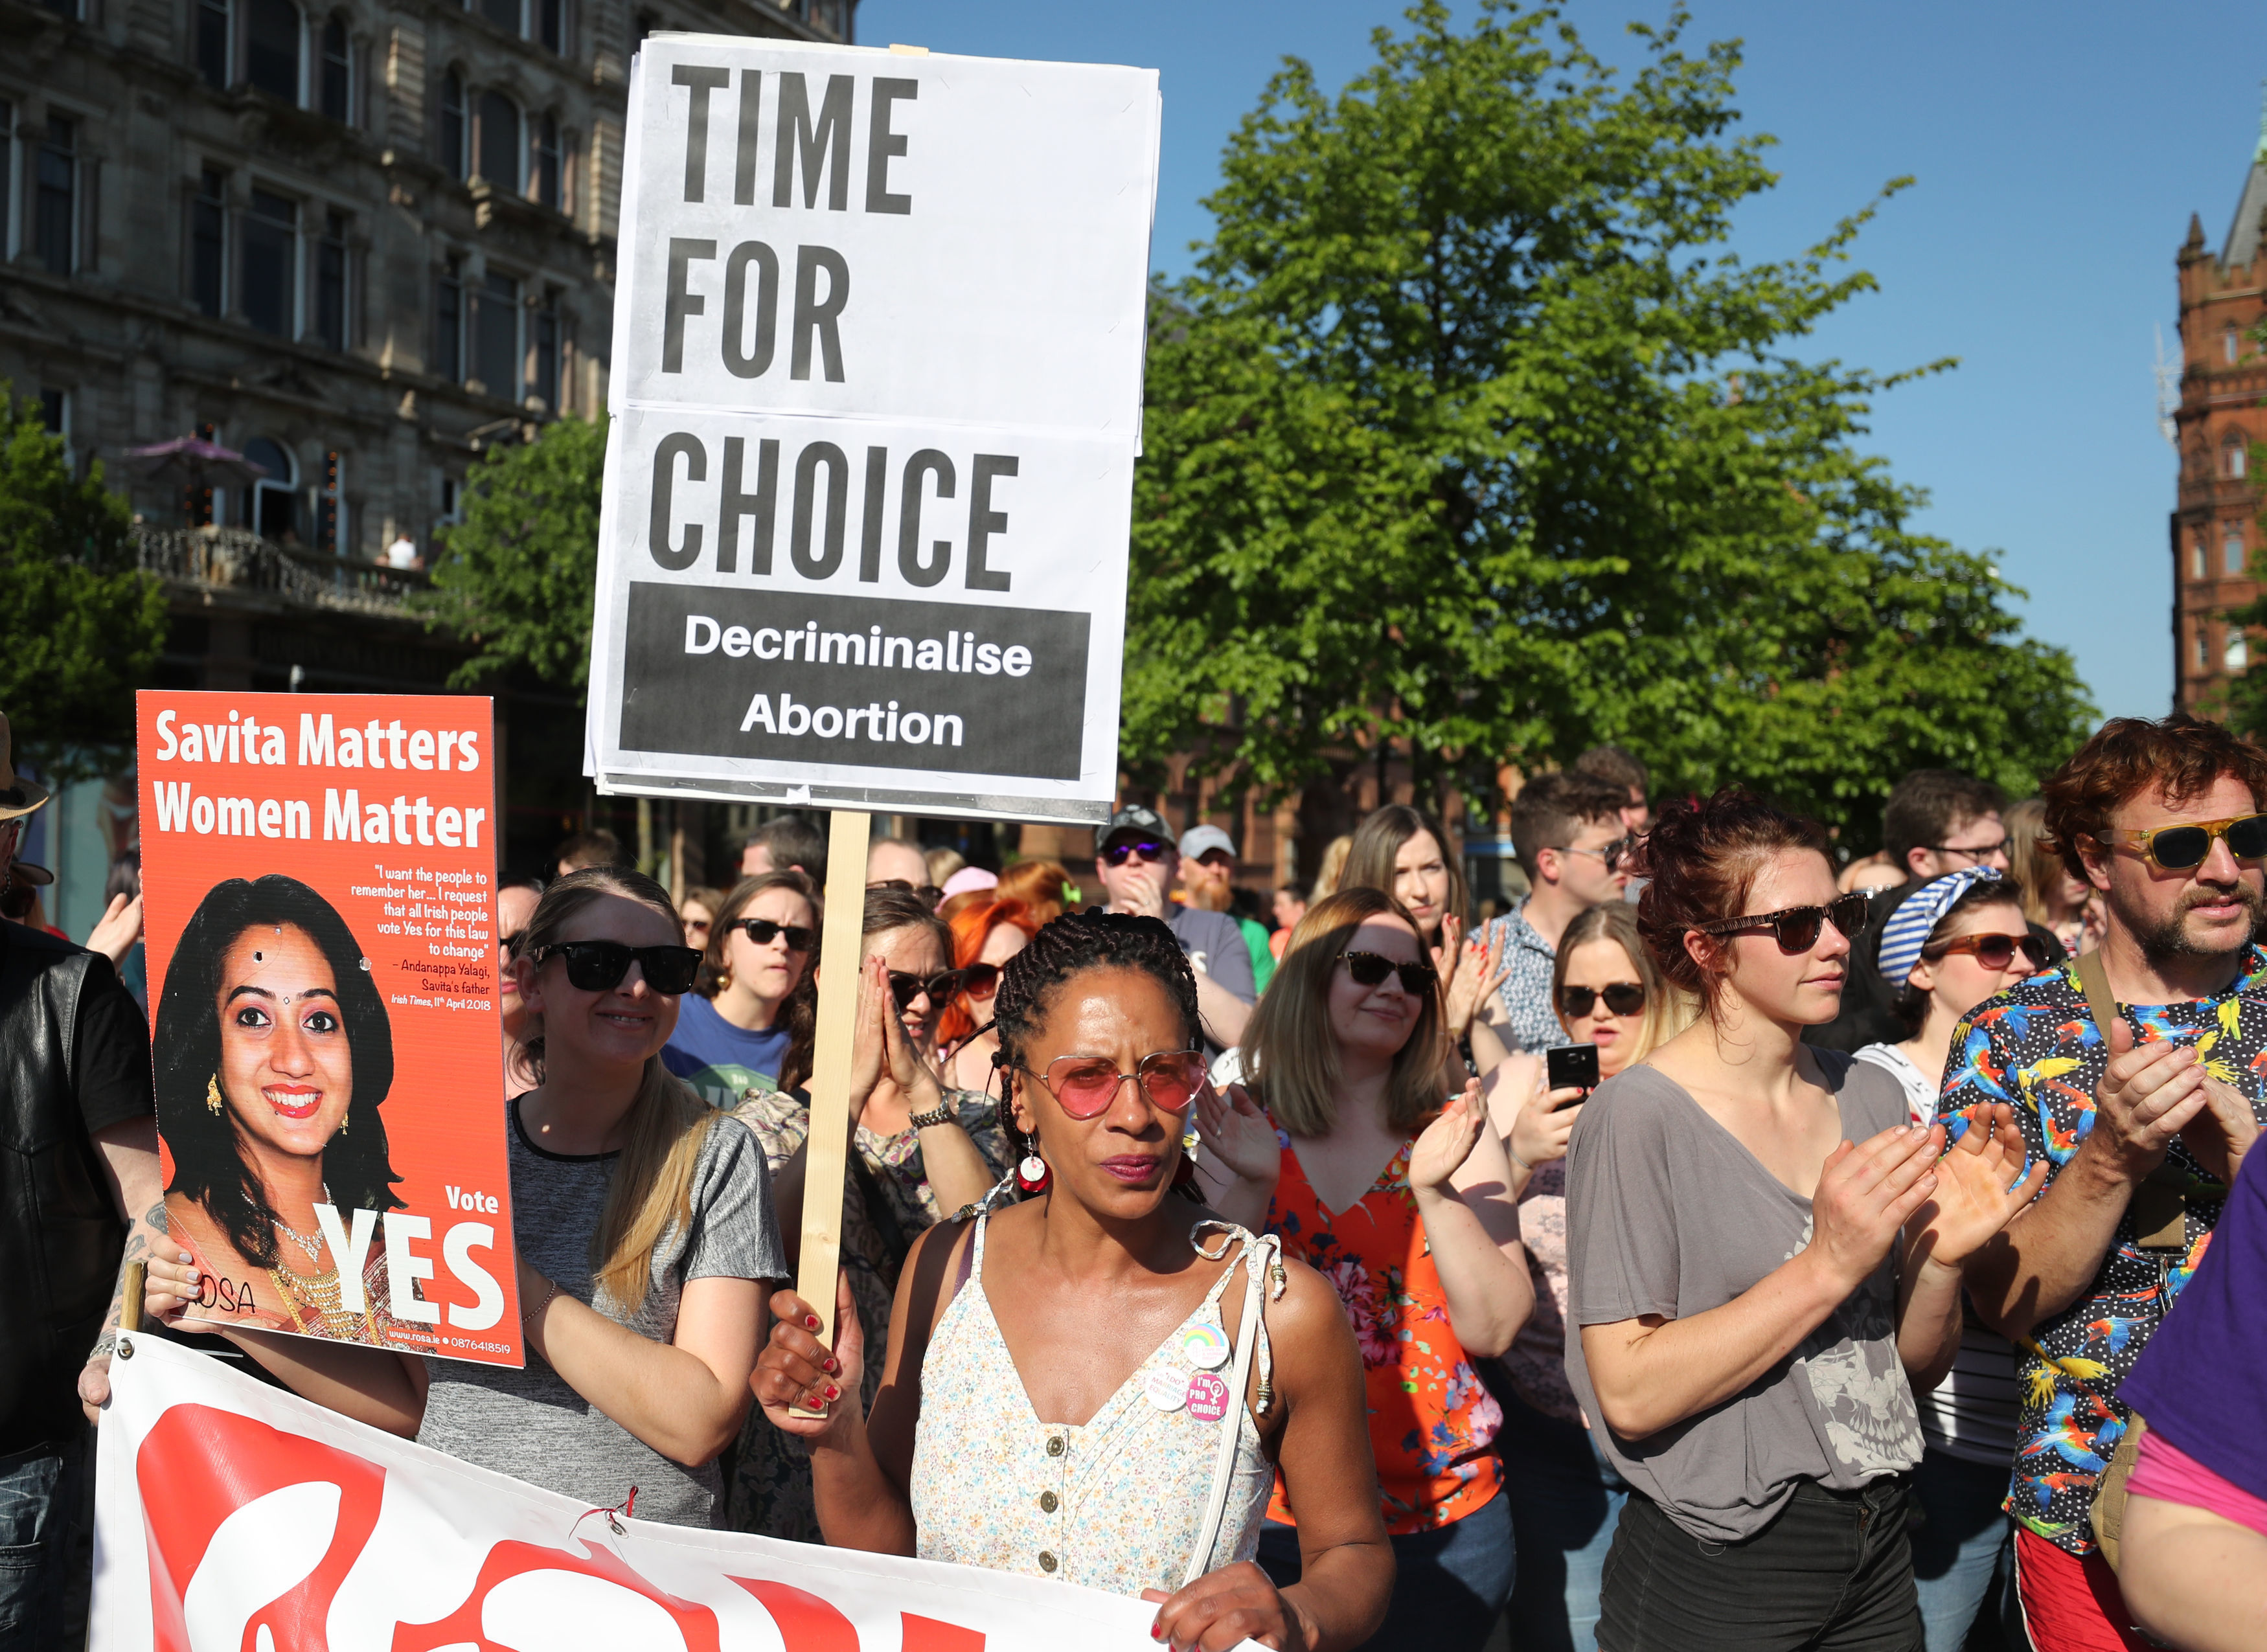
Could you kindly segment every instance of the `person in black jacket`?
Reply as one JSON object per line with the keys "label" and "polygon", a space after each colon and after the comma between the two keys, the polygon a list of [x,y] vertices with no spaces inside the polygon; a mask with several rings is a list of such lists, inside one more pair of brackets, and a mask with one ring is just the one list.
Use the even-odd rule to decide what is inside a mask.
{"label": "person in black jacket", "polygon": [[[108,1397],[109,1350],[116,1337],[121,1262],[143,1258],[165,1237],[146,1024],[106,956],[24,925],[0,921],[0,1651],[77,1645],[83,1638],[91,1574],[92,1495],[92,1424]],[[0,715],[0,886],[22,875],[16,857],[26,818],[48,800],[46,791],[14,773],[6,719]]]}

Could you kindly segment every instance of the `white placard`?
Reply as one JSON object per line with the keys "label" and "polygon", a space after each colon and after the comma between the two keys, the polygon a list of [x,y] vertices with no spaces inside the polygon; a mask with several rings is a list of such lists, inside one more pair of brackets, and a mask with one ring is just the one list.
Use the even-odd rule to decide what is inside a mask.
{"label": "white placard", "polygon": [[1114,797],[1132,471],[1139,443],[1149,233],[1161,109],[1155,70],[890,52],[689,34],[648,37],[633,68],[587,743],[601,790],[993,817],[1102,821]]}

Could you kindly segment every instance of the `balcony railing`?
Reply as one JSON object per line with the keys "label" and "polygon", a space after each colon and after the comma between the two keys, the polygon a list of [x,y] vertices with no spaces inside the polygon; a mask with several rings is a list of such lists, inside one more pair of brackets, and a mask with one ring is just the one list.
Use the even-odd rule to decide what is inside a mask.
{"label": "balcony railing", "polygon": [[406,618],[411,596],[429,587],[424,572],[290,550],[248,530],[236,528],[163,529],[138,523],[134,530],[140,565],[168,582],[202,589],[268,595],[287,605]]}

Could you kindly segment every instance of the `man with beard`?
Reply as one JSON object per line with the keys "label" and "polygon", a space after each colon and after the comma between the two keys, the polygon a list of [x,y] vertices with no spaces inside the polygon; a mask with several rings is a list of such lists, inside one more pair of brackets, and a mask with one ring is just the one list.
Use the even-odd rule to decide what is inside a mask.
{"label": "man with beard", "polygon": [[2007,1511],[2015,1518],[2017,1583],[2031,1643],[2057,1652],[2143,1647],[2087,1519],[2098,1480],[2130,1420],[2117,1390],[2195,1268],[2267,1107],[2267,956],[2250,939],[2263,912],[2263,860],[2267,859],[2267,752],[2212,723],[2179,713],[2162,721],[2113,719],[2044,785],[2046,829],[2070,871],[2102,892],[2109,922],[2099,952],[2027,980],[1977,1006],[1955,1031],[1940,1113],[1955,1136],[1966,1128],[1964,1110],[2009,1102],[2032,1150],[2053,1166],[2047,1190],[1966,1265],[1967,1290],[1980,1319],[2016,1343],[2021,1414]]}

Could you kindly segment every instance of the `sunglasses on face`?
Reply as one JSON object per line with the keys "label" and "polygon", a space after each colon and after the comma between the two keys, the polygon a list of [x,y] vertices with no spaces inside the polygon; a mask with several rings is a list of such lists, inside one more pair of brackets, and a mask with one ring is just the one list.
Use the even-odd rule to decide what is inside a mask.
{"label": "sunglasses on face", "polygon": [[950,970],[926,976],[892,970],[889,972],[891,990],[898,1010],[903,1013],[916,998],[927,995],[932,1005],[943,1004],[956,991],[960,990],[967,971]]}
{"label": "sunglasses on face", "polygon": [[500,937],[499,945],[504,956],[515,955],[526,931],[523,929]]}
{"label": "sunglasses on face", "polygon": [[881,881],[868,887],[888,888],[913,894],[933,910],[943,897],[942,887],[932,884],[915,885],[902,878]]}
{"label": "sunglasses on face", "polygon": [[1561,1012],[1572,1020],[1589,1017],[1597,1000],[1602,998],[1610,1014],[1625,1017],[1641,1012],[1647,1000],[1644,986],[1635,983],[1615,983],[1600,989],[1579,986],[1564,986],[1560,991]]}
{"label": "sunglasses on face", "polygon": [[583,991],[605,991],[618,987],[634,961],[639,966],[648,986],[663,996],[680,996],[693,987],[702,956],[698,949],[679,946],[660,946],[635,948],[615,941],[597,940],[555,944],[539,948],[532,956],[539,966],[554,955],[563,959],[569,984]]}
{"label": "sunglasses on face", "polygon": [[971,998],[989,998],[996,994],[1001,971],[1000,966],[987,963],[974,963],[953,972],[960,977],[960,990]]}
{"label": "sunglasses on face", "polygon": [[1152,840],[1112,843],[1101,851],[1101,858],[1105,865],[1114,869],[1124,866],[1129,859],[1136,859],[1153,865],[1163,861],[1168,847]]}
{"label": "sunglasses on face", "polygon": [[728,928],[743,931],[753,944],[765,947],[783,934],[789,952],[807,954],[816,943],[817,936],[814,929],[797,925],[785,925],[760,918],[737,919]]}
{"label": "sunglasses on face", "polygon": [[2018,937],[1999,933],[1963,935],[1943,945],[1941,954],[1971,954],[1981,966],[1989,970],[2004,970],[2011,967],[2015,951],[2020,948],[2035,970],[2045,969],[2049,957],[2046,946],[2037,936],[2028,934]]}
{"label": "sunglasses on face", "polygon": [[1871,902],[1867,895],[1855,892],[1842,895],[1828,904],[1791,908],[1776,912],[1719,920],[1697,926],[1702,932],[1726,937],[1767,929],[1772,932],[1781,952],[1791,955],[1809,951],[1817,942],[1823,925],[1830,922],[1845,939],[1854,939],[1864,931],[1869,919]]}
{"label": "sunglasses on face", "polygon": [[1359,950],[1348,950],[1339,955],[1352,978],[1361,986],[1372,989],[1383,983],[1390,974],[1398,974],[1403,990],[1412,996],[1421,996],[1435,990],[1439,977],[1433,967],[1420,961],[1399,961],[1377,954]]}
{"label": "sunglasses on face", "polygon": [[1201,1050],[1156,1051],[1141,1058],[1134,1072],[1120,1072],[1109,1056],[1065,1056],[1052,1061],[1043,1074],[1025,1067],[1019,1069],[1044,1084],[1069,1117],[1082,1121],[1097,1117],[1111,1107],[1122,1083],[1134,1078],[1150,1103],[1161,1110],[1176,1114],[1185,1112],[1207,1082],[1207,1064]]}
{"label": "sunglasses on face", "polygon": [[2162,870],[2188,870],[2200,866],[2208,855],[2213,838],[2224,838],[2232,855],[2239,859],[2256,859],[2267,856],[2267,815],[2255,814],[2237,817],[2151,829],[2128,829],[2116,834],[2125,845],[2134,848]]}

